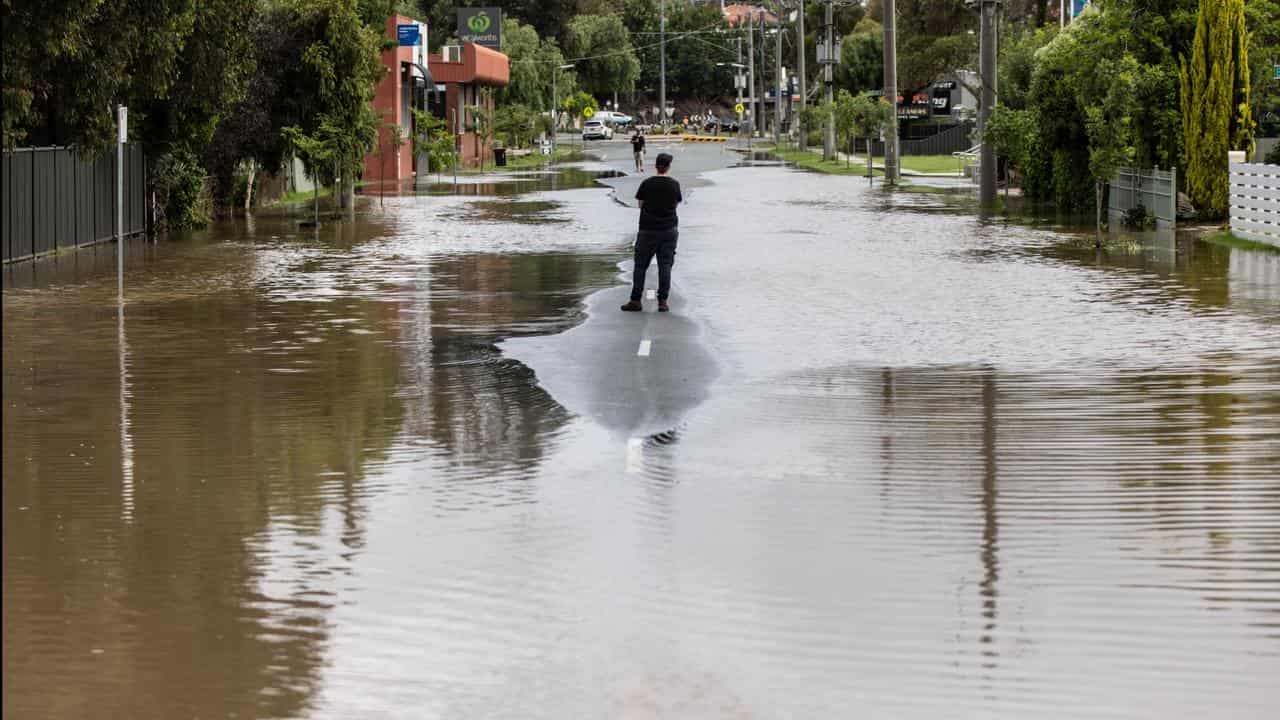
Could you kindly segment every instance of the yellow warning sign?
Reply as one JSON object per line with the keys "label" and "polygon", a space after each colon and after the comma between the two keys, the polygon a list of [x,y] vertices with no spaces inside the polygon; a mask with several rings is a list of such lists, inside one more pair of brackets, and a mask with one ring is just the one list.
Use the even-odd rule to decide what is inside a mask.
{"label": "yellow warning sign", "polygon": [[734,108],[735,112],[740,115],[744,113],[745,109],[744,105],[741,103],[737,103]]}
{"label": "yellow warning sign", "polygon": [[590,107],[583,108],[583,116],[588,119],[592,117],[595,113],[594,109]]}

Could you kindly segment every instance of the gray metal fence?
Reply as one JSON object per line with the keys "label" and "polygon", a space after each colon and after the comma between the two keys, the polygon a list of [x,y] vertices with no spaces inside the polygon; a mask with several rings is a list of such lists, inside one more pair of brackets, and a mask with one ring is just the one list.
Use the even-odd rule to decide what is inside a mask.
{"label": "gray metal fence", "polygon": [[1280,165],[1253,163],[1230,163],[1230,225],[1232,233],[1239,237],[1280,247]]}
{"label": "gray metal fence", "polygon": [[[61,249],[83,246],[114,239],[116,208],[117,158],[114,150],[92,158],[81,157],[73,147],[25,148],[4,152],[0,176],[3,180],[0,215],[0,252],[5,263],[31,258]],[[145,233],[145,162],[141,146],[131,143],[125,147],[124,190],[124,228],[126,236]]]}
{"label": "gray metal fence", "polygon": [[[904,155],[948,155],[955,152],[963,151],[971,147],[974,127],[972,123],[962,123],[929,137],[919,139],[901,140],[899,144],[899,154]],[[882,157],[884,153],[884,141],[872,139],[872,155]],[[860,138],[855,140],[855,152],[865,153],[867,140]]]}
{"label": "gray metal fence", "polygon": [[1177,176],[1176,169],[1167,170],[1132,168],[1121,168],[1110,183],[1108,200],[1109,218],[1112,223],[1119,223],[1124,213],[1141,205],[1155,217],[1157,228],[1175,228],[1177,207]]}

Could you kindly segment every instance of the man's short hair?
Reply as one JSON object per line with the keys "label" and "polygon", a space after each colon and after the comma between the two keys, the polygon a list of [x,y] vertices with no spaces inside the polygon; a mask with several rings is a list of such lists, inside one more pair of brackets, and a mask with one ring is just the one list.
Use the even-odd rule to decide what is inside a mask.
{"label": "man's short hair", "polygon": [[669,153],[664,152],[657,155],[655,163],[656,167],[662,169],[670,168],[673,158]]}

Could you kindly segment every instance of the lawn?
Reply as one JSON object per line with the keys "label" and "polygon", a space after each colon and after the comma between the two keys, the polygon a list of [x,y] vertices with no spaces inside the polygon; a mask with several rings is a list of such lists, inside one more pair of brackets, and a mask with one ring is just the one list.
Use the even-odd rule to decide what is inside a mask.
{"label": "lawn", "polygon": [[1280,247],[1237,237],[1228,230],[1224,230],[1200,238],[1208,242],[1246,250],[1251,250],[1275,253],[1280,253]]}
{"label": "lawn", "polygon": [[951,155],[905,155],[900,157],[900,165],[902,169],[916,172],[933,174],[938,173],[958,174],[960,166],[959,160]]}
{"label": "lawn", "polygon": [[[865,166],[854,163],[847,166],[844,160],[830,161],[824,161],[819,152],[786,148],[775,148],[769,151],[783,161],[791,163],[798,167],[831,174],[861,176],[865,177],[866,173]],[[876,169],[876,174],[880,175],[881,171]]]}

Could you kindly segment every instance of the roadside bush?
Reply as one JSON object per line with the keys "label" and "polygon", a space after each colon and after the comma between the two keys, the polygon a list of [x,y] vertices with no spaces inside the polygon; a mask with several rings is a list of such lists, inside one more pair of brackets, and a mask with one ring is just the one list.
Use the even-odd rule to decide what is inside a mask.
{"label": "roadside bush", "polygon": [[1280,165],[1280,143],[1273,146],[1264,158],[1264,163]]}
{"label": "roadside bush", "polygon": [[201,228],[207,225],[212,212],[212,197],[203,166],[194,154],[185,150],[179,150],[161,156],[152,168],[152,181],[156,196],[157,222],[164,221],[156,230],[180,230]]}
{"label": "roadside bush", "polygon": [[1144,206],[1140,204],[1135,207],[1130,209],[1124,213],[1121,219],[1121,223],[1124,228],[1132,230],[1148,230],[1155,227],[1155,216]]}

